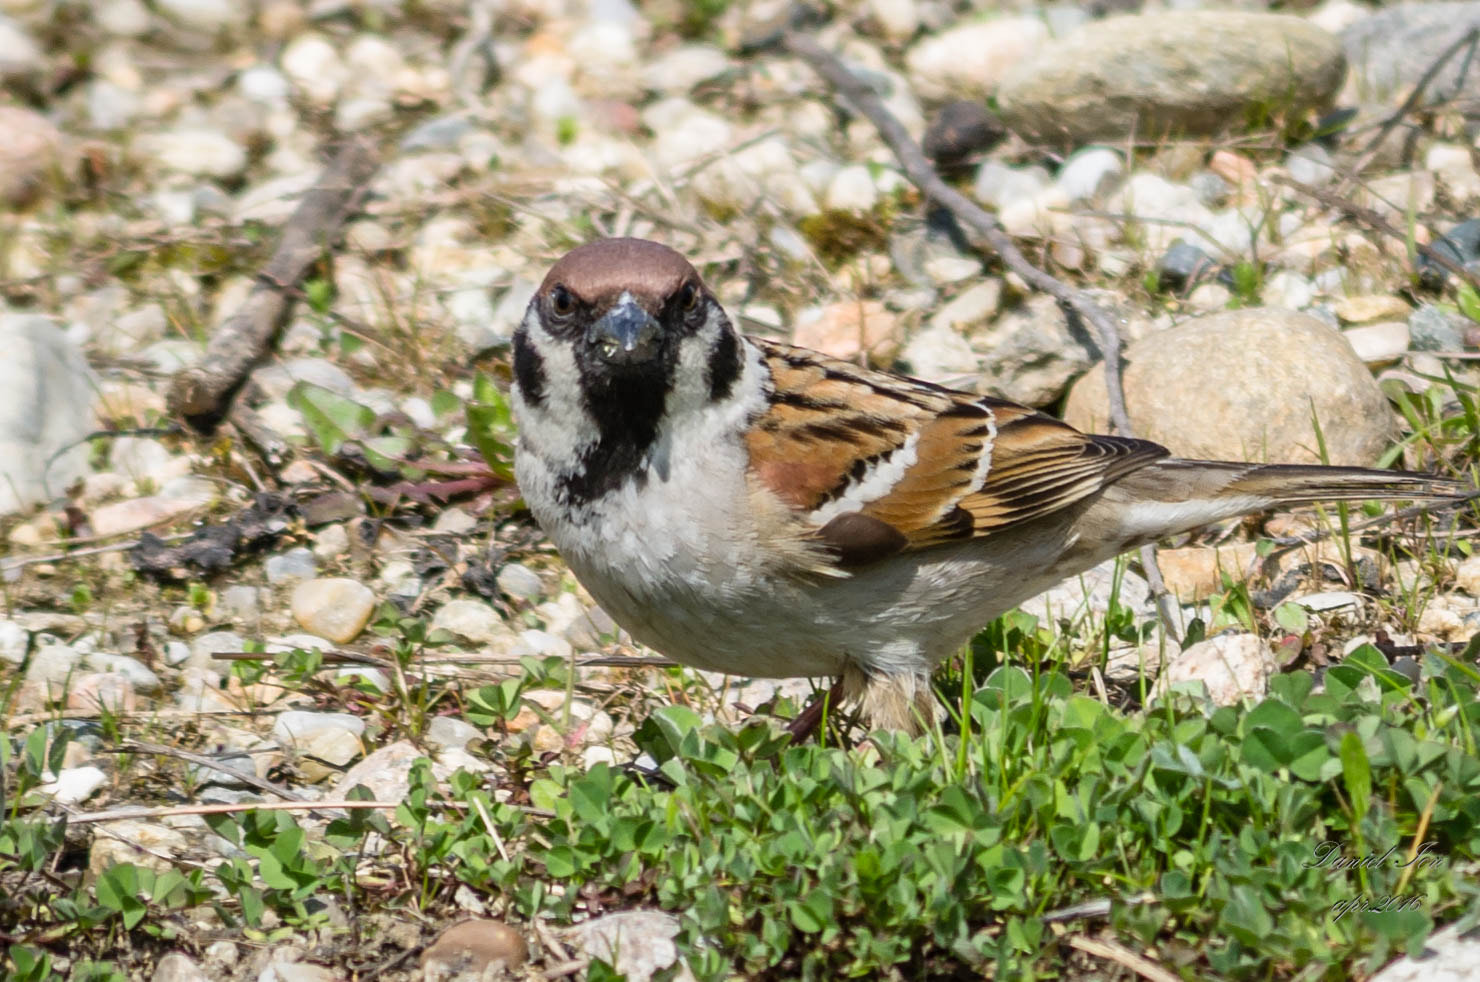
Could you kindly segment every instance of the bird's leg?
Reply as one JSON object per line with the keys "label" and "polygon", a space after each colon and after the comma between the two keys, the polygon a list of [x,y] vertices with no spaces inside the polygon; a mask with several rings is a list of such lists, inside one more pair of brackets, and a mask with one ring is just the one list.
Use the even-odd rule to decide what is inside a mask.
{"label": "bird's leg", "polygon": [[840,677],[828,690],[808,703],[787,728],[793,743],[801,743],[817,730],[829,708],[835,709],[841,702],[846,691],[846,680]]}

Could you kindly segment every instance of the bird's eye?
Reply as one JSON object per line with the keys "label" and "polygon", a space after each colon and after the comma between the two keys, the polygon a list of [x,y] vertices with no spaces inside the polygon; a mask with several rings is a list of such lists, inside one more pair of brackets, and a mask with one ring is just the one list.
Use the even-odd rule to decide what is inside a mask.
{"label": "bird's eye", "polygon": [[557,285],[551,292],[549,298],[551,309],[557,316],[567,316],[574,312],[575,304],[573,296],[563,285]]}
{"label": "bird's eye", "polygon": [[687,313],[693,311],[697,308],[701,294],[694,284],[690,282],[685,284],[681,289],[679,296],[679,303],[682,310]]}

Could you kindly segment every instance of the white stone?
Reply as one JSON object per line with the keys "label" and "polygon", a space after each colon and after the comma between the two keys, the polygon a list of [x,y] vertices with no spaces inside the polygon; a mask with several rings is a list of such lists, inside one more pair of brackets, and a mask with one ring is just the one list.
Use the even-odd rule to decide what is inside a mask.
{"label": "white stone", "polygon": [[444,630],[463,640],[476,644],[484,644],[509,635],[509,629],[498,612],[486,603],[468,599],[456,599],[444,604],[433,617],[431,625],[433,630]]}
{"label": "white stone", "polygon": [[925,99],[979,98],[984,100],[993,94],[1004,75],[1048,39],[1048,29],[1042,21],[1029,17],[1004,17],[961,25],[926,37],[913,46],[906,55],[906,64],[916,91]]}
{"label": "white stone", "polygon": [[1396,360],[1408,351],[1410,340],[1409,326],[1403,321],[1389,321],[1355,327],[1345,330],[1343,335],[1362,361],[1370,365],[1385,364]]}
{"label": "white stone", "polygon": [[824,198],[825,206],[830,210],[860,213],[870,212],[878,202],[878,193],[868,168],[861,165],[843,167],[834,175],[827,188]]}
{"label": "white stone", "polygon": [[915,0],[868,0],[868,9],[873,19],[886,39],[895,42],[906,41],[913,37],[920,25],[920,17],[918,7]]}
{"label": "white stone", "polygon": [[107,781],[107,774],[95,765],[62,769],[54,781],[43,784],[37,788],[38,793],[52,797],[58,804],[71,805],[82,803]]}
{"label": "white stone", "polygon": [[303,628],[334,643],[347,643],[363,630],[374,610],[376,599],[374,593],[367,587],[355,580],[344,578],[322,578],[301,582],[293,591],[291,605],[294,618]]}
{"label": "white stone", "polygon": [[106,33],[116,37],[140,37],[148,31],[150,22],[148,10],[140,0],[105,0],[94,7],[93,21]]}
{"label": "white stone", "polygon": [[707,44],[685,44],[658,56],[643,71],[644,85],[650,90],[663,95],[680,96],[690,92],[694,87],[727,71],[733,64],[728,56],[720,49]]}
{"label": "white stone", "polygon": [[1075,153],[1066,160],[1055,179],[1057,185],[1071,202],[1089,201],[1107,191],[1124,173],[1124,162],[1120,153],[1107,147],[1089,147]]}
{"label": "white stone", "polygon": [[333,103],[350,77],[350,70],[334,46],[322,36],[306,33],[297,37],[284,48],[280,62],[282,71],[310,102],[323,106]]}
{"label": "white stone", "polygon": [[154,0],[160,11],[183,27],[204,32],[212,32],[245,24],[251,15],[252,5],[234,0]]}
{"label": "white stone", "polygon": [[1163,692],[1176,683],[1194,681],[1203,683],[1213,703],[1222,706],[1233,705],[1246,698],[1257,700],[1265,694],[1269,678],[1278,668],[1272,648],[1258,636],[1251,634],[1225,634],[1194,644],[1175,656],[1158,682],[1158,691]]}
{"label": "white stone", "polygon": [[932,328],[965,329],[982,324],[996,311],[1001,299],[1002,281],[995,279],[990,279],[972,286],[939,309],[930,321]]}
{"label": "white stone", "polygon": [[140,139],[143,148],[161,167],[191,176],[227,179],[237,177],[246,169],[247,157],[245,149],[223,131],[206,128],[182,128],[176,130],[153,134]]}
{"label": "white stone", "polygon": [[22,78],[42,72],[46,66],[46,60],[41,48],[32,36],[20,25],[7,17],[0,16],[0,79],[11,78]]}

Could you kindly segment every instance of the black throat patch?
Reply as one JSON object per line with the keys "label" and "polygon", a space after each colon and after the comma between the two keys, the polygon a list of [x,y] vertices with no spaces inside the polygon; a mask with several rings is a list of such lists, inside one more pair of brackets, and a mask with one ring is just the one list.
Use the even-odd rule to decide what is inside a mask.
{"label": "black throat patch", "polygon": [[581,456],[576,470],[561,476],[559,488],[569,505],[582,505],[622,486],[629,478],[640,486],[646,479],[644,468],[647,455],[656,440],[677,360],[676,344],[666,343],[661,354],[650,363],[617,370],[584,352],[578,357],[583,407],[596,424],[597,440]]}

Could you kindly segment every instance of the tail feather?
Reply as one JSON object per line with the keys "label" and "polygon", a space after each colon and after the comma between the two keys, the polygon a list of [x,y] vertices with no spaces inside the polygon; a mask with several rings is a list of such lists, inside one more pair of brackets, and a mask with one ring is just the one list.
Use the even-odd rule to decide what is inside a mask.
{"label": "tail feather", "polygon": [[1126,548],[1192,530],[1208,524],[1274,508],[1321,502],[1360,500],[1462,500],[1476,494],[1459,481],[1435,475],[1349,467],[1275,464],[1267,465],[1171,458],[1160,460],[1130,474],[1106,489],[1103,506],[1098,505],[1084,516],[1087,541],[1118,541]]}
{"label": "tail feather", "polygon": [[1273,507],[1328,501],[1355,500],[1405,500],[1458,498],[1468,490],[1460,481],[1432,474],[1390,471],[1351,467],[1330,467],[1280,464],[1264,465],[1212,465],[1240,468],[1243,472],[1227,483],[1226,492],[1233,494],[1246,494],[1267,498]]}

